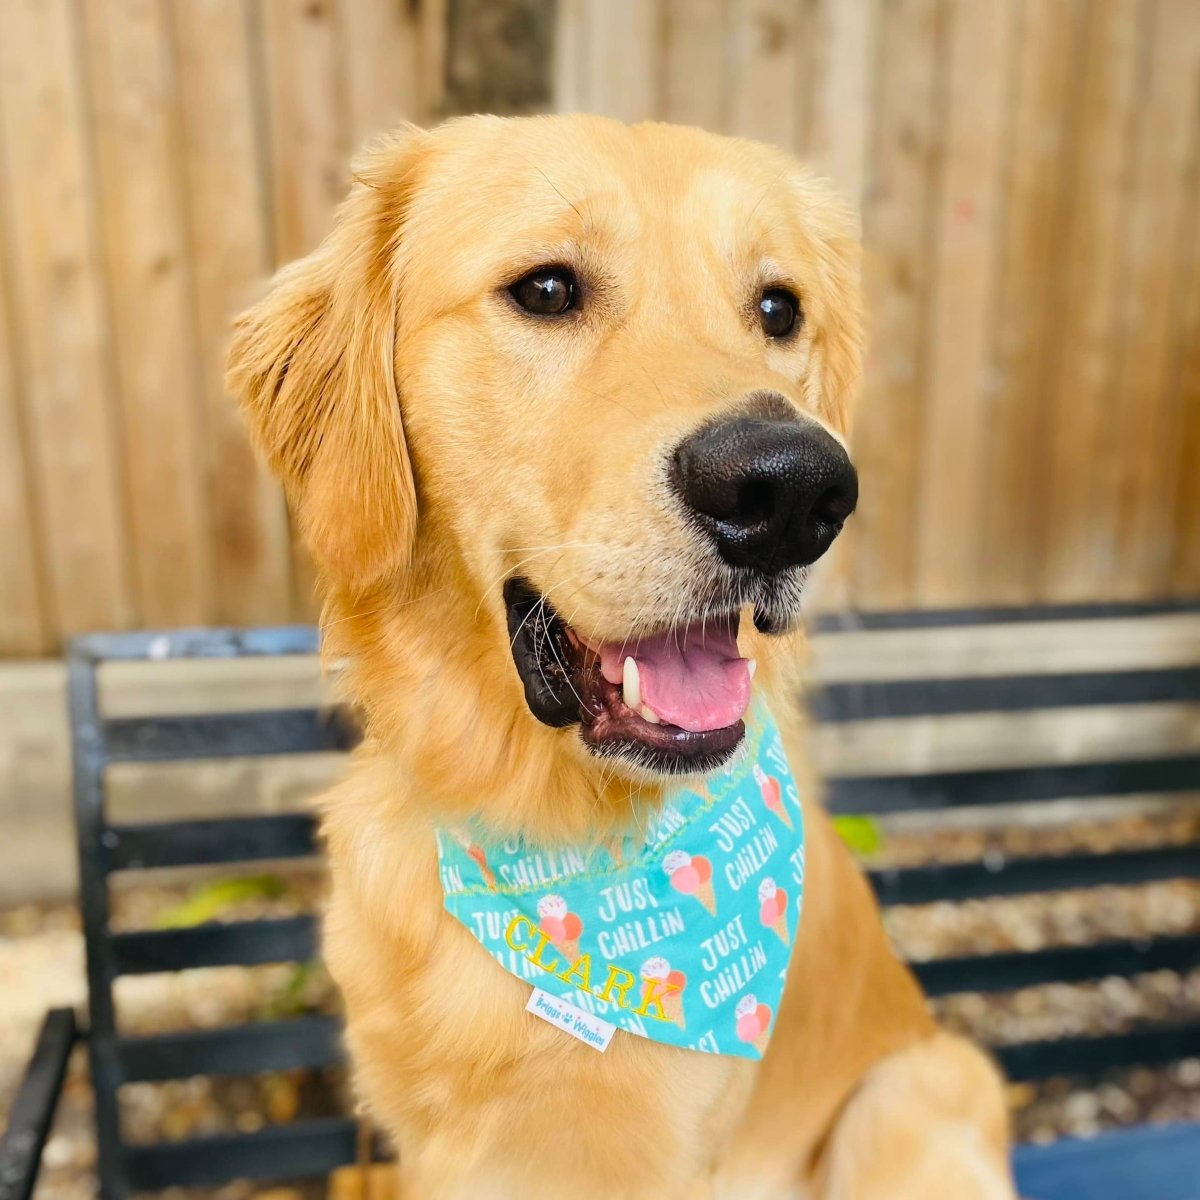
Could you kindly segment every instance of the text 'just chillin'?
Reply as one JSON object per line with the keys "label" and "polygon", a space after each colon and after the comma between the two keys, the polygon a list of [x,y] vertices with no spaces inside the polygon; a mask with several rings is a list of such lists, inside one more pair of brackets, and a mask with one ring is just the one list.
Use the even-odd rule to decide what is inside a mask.
{"label": "text 'just chillin'", "polygon": [[[633,973],[607,962],[607,976],[602,987],[591,987],[591,956],[585,952],[563,967],[558,957],[545,962],[542,956],[550,940],[547,934],[536,927],[528,917],[519,914],[511,920],[505,930],[504,940],[511,949],[521,954],[531,963],[562,981],[603,1001],[609,1002],[642,1016],[663,1021],[668,1020],[661,998],[677,992],[678,988],[664,980],[646,979],[640,1006],[636,1006],[626,998],[637,981]],[[536,939],[531,943],[530,934]]]}

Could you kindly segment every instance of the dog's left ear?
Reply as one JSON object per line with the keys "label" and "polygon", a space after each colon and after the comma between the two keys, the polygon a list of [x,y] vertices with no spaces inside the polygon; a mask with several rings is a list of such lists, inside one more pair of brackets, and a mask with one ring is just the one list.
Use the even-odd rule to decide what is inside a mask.
{"label": "dog's left ear", "polygon": [[836,196],[829,184],[807,177],[800,182],[807,222],[814,236],[824,302],[823,318],[815,346],[821,357],[819,409],[822,419],[844,436],[850,434],[854,405],[862,373],[863,339],[862,252],[859,220],[854,212]]}
{"label": "dog's left ear", "polygon": [[240,403],[258,447],[282,481],[325,585],[357,592],[407,564],[416,530],[416,492],[403,427],[395,370],[400,245],[407,206],[427,136],[415,128],[368,149],[354,164],[354,186],[338,211],[334,229],[314,253],[278,272],[265,299],[238,318],[227,362],[227,384]]}

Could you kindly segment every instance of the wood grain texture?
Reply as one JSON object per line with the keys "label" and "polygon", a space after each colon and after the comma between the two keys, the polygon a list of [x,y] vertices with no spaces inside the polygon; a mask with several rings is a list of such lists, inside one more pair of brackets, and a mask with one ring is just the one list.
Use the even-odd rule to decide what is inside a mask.
{"label": "wood grain texture", "polygon": [[1097,463],[1111,407],[1116,379],[1118,301],[1125,283],[1120,273],[1127,227],[1130,171],[1138,90],[1138,56],[1145,37],[1145,7],[1132,0],[1098,0],[1089,7],[1082,81],[1073,113],[1069,147],[1068,204],[1059,269],[1065,290],[1056,314],[1054,359],[1046,392],[1047,452],[1043,474],[1044,502],[1038,547],[1039,567],[1038,596],[1048,600],[1084,599],[1104,593],[1103,540],[1095,515],[1103,509]]}
{"label": "wood grain texture", "polygon": [[804,31],[801,21],[801,5],[781,5],[770,0],[732,0],[725,42],[732,59],[730,66],[733,84],[730,90],[728,130],[737,135],[770,142],[798,152],[803,134],[803,112],[794,99],[797,80],[802,77]]}
{"label": "wood grain texture", "polygon": [[126,502],[140,620],[152,626],[210,623],[214,619],[212,546],[205,504],[197,353],[191,307],[191,263],[183,210],[184,186],[178,152],[178,106],[163,7],[155,0],[86,0],[84,29],[91,86],[91,105],[114,332],[113,358],[120,402]]}
{"label": "wood grain texture", "polygon": [[981,399],[989,384],[987,363],[996,299],[996,280],[999,264],[998,235],[1003,208],[1002,173],[1011,125],[1010,89],[1015,9],[1009,5],[974,6],[967,0],[951,5],[947,49],[949,61],[944,154],[935,217],[937,227],[927,340],[928,374],[922,424],[922,474],[916,512],[915,597],[919,603],[935,605],[970,602],[980,595],[975,568],[982,517],[982,492],[979,486],[988,452]]}
{"label": "wood grain texture", "polygon": [[232,317],[255,295],[271,264],[267,190],[261,166],[262,145],[256,115],[252,58],[245,0],[187,0],[170,8],[174,66],[180,95],[180,142],[186,190],[185,212],[191,256],[195,331],[198,359],[197,383],[202,400],[204,465],[213,554],[215,615],[219,623],[254,624],[277,620],[291,608],[291,558],[287,518],[281,491],[251,450],[239,412],[225,390],[223,365]]}
{"label": "wood grain texture", "polygon": [[[278,266],[312,251],[330,228],[333,210],[349,185],[349,159],[354,149],[350,130],[347,83],[341,67],[343,50],[334,0],[258,0],[269,160],[271,169],[274,265]],[[312,620],[318,613],[314,567],[292,524],[293,614],[297,619]]]}
{"label": "wood grain texture", "polygon": [[[1178,359],[1171,383],[1174,390],[1173,410],[1180,422],[1174,449],[1178,464],[1175,472],[1177,493],[1173,499],[1174,543],[1167,592],[1179,596],[1200,595],[1200,472],[1195,465],[1200,462],[1200,226],[1194,221],[1184,246]],[[1188,207],[1192,214],[1200,210],[1200,78],[1195,79],[1192,105],[1195,121],[1191,191]]]}
{"label": "wood grain texture", "polygon": [[[26,459],[27,446],[23,434],[17,367],[14,359],[7,300],[10,282],[7,269],[4,238],[0,236],[0,656],[33,656],[49,648],[48,632],[43,622],[35,516]],[[0,206],[0,234],[10,225]]]}
{"label": "wood grain texture", "polygon": [[728,53],[727,26],[732,0],[663,0],[664,43],[662,73],[662,117],[670,121],[724,132],[729,126],[729,111],[736,82],[726,68]]}
{"label": "wood grain texture", "polygon": [[382,4],[375,0],[344,0],[339,10],[344,48],[348,114],[351,140],[356,144],[407,121],[422,123],[432,119],[435,100],[428,95],[427,80],[422,72],[422,30],[416,6],[405,4]]}
{"label": "wood grain texture", "polygon": [[120,492],[122,467],[115,416],[114,382],[94,174],[87,129],[86,77],[74,7],[65,0],[15,0],[0,6],[0,116],[4,154],[11,325],[28,436],[31,472],[47,570],[46,626],[60,636],[99,627],[126,628],[138,618],[128,572],[126,515]]}
{"label": "wood grain texture", "polygon": [[1200,25],[1188,0],[1159,0],[1150,13],[1144,97],[1135,136],[1134,182],[1125,238],[1118,318],[1123,348],[1111,420],[1105,424],[1099,463],[1102,471],[1094,516],[1103,536],[1103,590],[1121,599],[1162,595],[1169,577],[1174,532],[1169,518],[1180,474],[1188,469],[1175,452],[1183,415],[1177,407],[1188,399],[1173,385],[1179,359],[1180,309],[1184,296],[1183,282],[1200,218],[1196,205],[1197,112],[1194,104],[1185,103],[1177,80],[1200,81]]}
{"label": "wood grain texture", "polygon": [[983,490],[974,565],[980,595],[997,602],[1020,602],[1030,595],[1036,580],[1037,528],[1045,513],[1045,379],[1056,336],[1056,315],[1064,297],[1059,253],[1065,224],[1066,162],[1072,96],[1079,82],[1085,9],[1077,0],[1041,0],[1021,6],[1012,118],[1011,147],[1007,157],[996,302],[991,312],[991,361],[979,393],[986,446],[979,485]]}
{"label": "wood grain texture", "polygon": [[864,199],[864,287],[870,326],[862,394],[855,424],[854,449],[862,483],[858,511],[847,533],[852,539],[853,598],[860,607],[900,608],[913,602],[914,515],[919,479],[919,437],[925,378],[925,325],[932,264],[931,225],[924,217],[932,203],[940,125],[936,91],[943,68],[944,6],[941,0],[889,0],[881,9],[875,124]]}
{"label": "wood grain texture", "polygon": [[[313,567],[296,543],[279,490],[255,462],[220,377],[229,321],[275,267],[310,251],[327,232],[358,144],[402,119],[428,123],[473,97],[517,95],[519,81],[485,78],[508,58],[481,44],[537,17],[540,97],[553,76],[552,107],[689,123],[782,144],[828,175],[863,213],[869,356],[852,444],[862,479],[861,508],[820,573],[826,604],[866,608],[1200,594],[1200,5],[1193,0],[611,0],[507,0],[449,8],[449,0],[11,0],[0,5],[0,656],[52,650],[73,630],[194,621],[264,622],[315,617]],[[454,16],[475,22],[472,39],[447,40]]]}

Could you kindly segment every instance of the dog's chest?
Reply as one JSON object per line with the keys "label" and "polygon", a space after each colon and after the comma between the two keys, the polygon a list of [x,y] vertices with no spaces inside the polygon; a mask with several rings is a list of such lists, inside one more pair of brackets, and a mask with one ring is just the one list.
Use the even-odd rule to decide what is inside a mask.
{"label": "dog's chest", "polygon": [[[564,1190],[540,1190],[549,1179],[577,1179],[569,1194],[581,1197],[614,1193],[583,1182],[589,1164],[606,1163],[613,1179],[655,1178],[668,1195],[678,1181],[708,1172],[744,1110],[755,1068],[745,1060],[667,1047],[619,1030],[604,1053],[527,1014],[528,986],[499,966],[457,922],[442,910],[418,968],[396,973],[394,964],[415,948],[364,940],[362,927],[329,926],[329,958],[346,993],[350,1039],[360,1084],[371,1107],[409,1155],[431,1140],[461,1137],[473,1150],[462,1171],[504,1176],[525,1196],[562,1196]],[[353,980],[344,980],[340,969],[354,955]]]}

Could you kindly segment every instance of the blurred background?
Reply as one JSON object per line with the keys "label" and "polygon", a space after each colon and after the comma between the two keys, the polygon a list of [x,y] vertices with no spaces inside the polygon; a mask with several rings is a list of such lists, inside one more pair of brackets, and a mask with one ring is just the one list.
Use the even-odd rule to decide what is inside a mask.
{"label": "blurred background", "polygon": [[[870,347],[854,439],[863,501],[826,572],[823,605],[842,614],[900,609],[1172,600],[1200,597],[1200,2],[1179,0],[2,0],[0,25],[0,996],[0,1113],[46,1003],[82,1001],[62,647],[82,631],[313,621],[313,576],[277,487],[255,462],[221,378],[228,322],[272,270],[317,245],[347,184],[350,154],[373,131],[470,112],[586,111],[689,123],[784,145],[829,175],[862,212]],[[1200,697],[1095,716],[1074,709],[823,728],[816,749],[826,769],[916,770],[1105,752],[1117,756],[1200,751]],[[891,912],[892,936],[914,957],[1200,933],[1200,887],[1192,880]],[[1070,804],[950,820],[871,822],[845,829],[867,861],[889,865],[1198,844],[1196,793],[1111,807]],[[882,662],[976,662],[1089,666],[1200,664],[1196,617],[1169,615],[1082,633],[1032,626],[1022,641],[828,635],[817,668],[828,679],[863,679]],[[1107,1030],[1200,1010],[1200,972],[1195,970],[943,1001],[945,1019],[991,1041]],[[166,796],[190,815],[295,807],[341,768],[318,754],[275,765],[241,762],[118,775],[112,804],[141,818]],[[1052,1082],[1015,1094],[1022,1136],[1041,1137],[1200,1112],[1200,1059],[1164,1070],[1127,1072],[1086,1090]],[[123,980],[132,1029],[333,1005],[319,969]],[[320,874],[169,880],[114,894],[115,918],[132,929],[311,909]],[[313,663],[210,672],[166,663],[156,675],[115,675],[115,712],[316,703],[322,695]],[[307,1080],[277,1075],[217,1094],[203,1080],[126,1089],[128,1127],[167,1137],[293,1116],[308,1103]],[[50,1145],[52,1194],[85,1194],[91,1159],[81,1067],[66,1132]]]}

